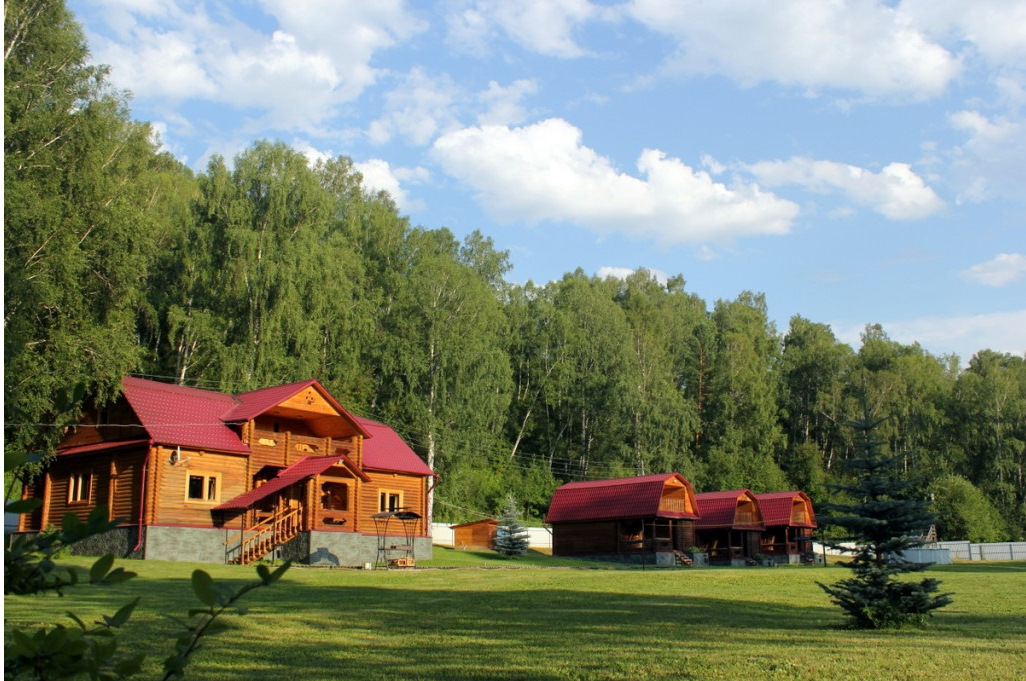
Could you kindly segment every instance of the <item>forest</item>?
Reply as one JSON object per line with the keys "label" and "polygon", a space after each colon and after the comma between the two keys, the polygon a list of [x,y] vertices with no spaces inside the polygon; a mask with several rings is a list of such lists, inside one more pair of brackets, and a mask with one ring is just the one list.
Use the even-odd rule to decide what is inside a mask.
{"label": "forest", "polygon": [[882,423],[877,432],[933,504],[941,538],[999,541],[1026,537],[1026,360],[981,348],[968,362],[891,340],[879,325],[867,324],[857,351],[837,339],[829,326],[796,315],[784,330],[771,323],[763,294],[742,290],[734,300],[704,301],[678,275],[663,283],[641,268],[626,279],[601,279],[577,269],[550,283],[511,283],[508,255],[477,231],[460,240],[443,226],[412,226],[387,194],[367,191],[347,157],[311,165],[302,153],[276,141],[255,141],[234,159],[215,157],[197,173],[162,150],[150,125],[132,119],[128,97],[110,86],[106,69],[91,65],[81,29],[61,1],[11,0],[5,3],[4,244],[4,454],[50,451],[78,405],[61,396],[78,383],[99,402],[110,401],[127,373],[231,393],[316,377],[352,412],[391,424],[439,475],[434,519],[458,522],[498,511],[512,492],[533,519],[543,517],[553,489],[566,481],[679,471],[700,491],[748,487],[755,491],[804,489],[818,505],[831,500],[853,446],[852,422],[865,400]]}

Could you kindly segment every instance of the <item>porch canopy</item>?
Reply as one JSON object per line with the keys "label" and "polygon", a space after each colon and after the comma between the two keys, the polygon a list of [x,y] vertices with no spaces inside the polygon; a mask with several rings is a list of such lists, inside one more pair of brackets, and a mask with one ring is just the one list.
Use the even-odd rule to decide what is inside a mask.
{"label": "porch canopy", "polygon": [[340,455],[331,456],[311,456],[305,457],[279,472],[277,476],[260,486],[246,492],[214,508],[215,511],[245,510],[255,503],[291,485],[313,476],[321,474],[329,468],[345,461],[347,457]]}

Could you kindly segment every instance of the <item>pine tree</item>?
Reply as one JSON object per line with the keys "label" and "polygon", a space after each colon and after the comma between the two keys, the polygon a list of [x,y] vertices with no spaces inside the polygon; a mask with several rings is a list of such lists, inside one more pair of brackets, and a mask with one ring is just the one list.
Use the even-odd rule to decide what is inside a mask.
{"label": "pine tree", "polygon": [[824,508],[829,514],[824,523],[845,529],[847,536],[834,542],[846,541],[855,542],[852,561],[840,563],[854,572],[854,577],[829,585],[819,584],[848,615],[854,627],[872,629],[923,623],[932,611],[952,603],[951,594],[937,594],[940,581],[928,577],[918,582],[899,579],[899,575],[924,570],[929,564],[911,563],[901,556],[905,550],[922,545],[920,538],[932,522],[927,503],[912,496],[913,481],[899,477],[901,457],[888,455],[882,450],[883,442],[874,438],[873,431],[885,419],[873,419],[868,407],[864,405],[864,417],[850,426],[856,431],[855,455],[845,463],[853,479],[852,485],[835,487],[854,501],[848,504],[829,504]]}
{"label": "pine tree", "polygon": [[529,542],[528,531],[520,520],[520,512],[516,499],[513,494],[507,494],[505,506],[500,517],[499,524],[496,529],[496,534],[494,545],[497,552],[507,557],[514,558],[524,554],[528,550]]}

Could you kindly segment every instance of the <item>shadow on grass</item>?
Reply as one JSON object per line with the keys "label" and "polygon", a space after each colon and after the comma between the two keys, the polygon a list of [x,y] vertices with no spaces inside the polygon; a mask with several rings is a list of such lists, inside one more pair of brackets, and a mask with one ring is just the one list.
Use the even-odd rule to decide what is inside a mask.
{"label": "shadow on grass", "polygon": [[[228,619],[232,630],[206,643],[206,649],[189,672],[189,679],[365,679],[388,678],[443,679],[497,679],[686,678],[708,660],[729,662],[745,656],[761,661],[753,673],[783,663],[812,666],[818,657],[861,660],[877,642],[917,659],[934,633],[840,632],[838,610],[827,605],[798,607],[786,604],[784,596],[768,601],[686,595],[672,591],[683,582],[669,576],[641,594],[601,590],[605,579],[592,573],[588,588],[575,589],[563,572],[557,586],[546,582],[549,571],[537,571],[521,581],[508,581],[491,591],[486,580],[452,586],[426,584],[414,574],[327,575],[346,583],[305,583],[287,578],[282,584],[250,593],[248,617]],[[123,642],[130,647],[151,650],[150,656],[158,661],[169,648],[175,627],[158,613],[180,614],[194,601],[187,577],[137,579],[116,590],[81,588],[58,604],[56,610],[99,608],[108,613],[137,594],[144,599]],[[951,614],[943,622],[976,647],[1018,641],[1011,652],[1022,655],[1026,624],[1021,617]],[[250,580],[242,571],[223,581],[239,584]],[[805,678],[786,665],[780,678]],[[373,585],[359,584],[364,578],[380,582]]]}

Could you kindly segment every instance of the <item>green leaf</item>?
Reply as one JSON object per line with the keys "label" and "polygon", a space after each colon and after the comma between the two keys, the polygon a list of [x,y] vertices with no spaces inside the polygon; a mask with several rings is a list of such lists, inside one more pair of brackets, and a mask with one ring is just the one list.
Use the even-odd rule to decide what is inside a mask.
{"label": "green leaf", "polygon": [[91,583],[96,583],[101,581],[107,575],[114,563],[114,556],[111,554],[107,554],[96,561],[92,566],[89,571]]}
{"label": "green leaf", "polygon": [[110,626],[118,628],[122,626],[127,622],[135,608],[138,604],[140,600],[140,596],[119,609],[108,623]]}
{"label": "green leaf", "polygon": [[8,503],[5,507],[5,511],[8,512],[18,514],[23,514],[31,512],[42,505],[42,499],[36,498],[29,498]]}
{"label": "green leaf", "polygon": [[261,580],[266,585],[270,576],[270,572],[269,568],[265,565],[256,565],[256,570]]}
{"label": "green leaf", "polygon": [[217,594],[214,588],[213,581],[209,574],[202,570],[197,569],[192,574],[191,582],[193,590],[200,601],[209,606],[213,606],[217,600]]}

